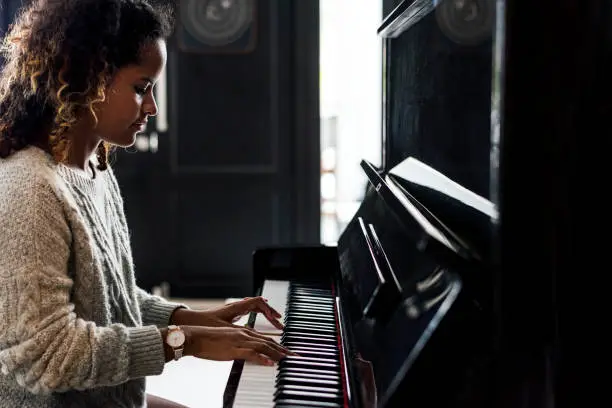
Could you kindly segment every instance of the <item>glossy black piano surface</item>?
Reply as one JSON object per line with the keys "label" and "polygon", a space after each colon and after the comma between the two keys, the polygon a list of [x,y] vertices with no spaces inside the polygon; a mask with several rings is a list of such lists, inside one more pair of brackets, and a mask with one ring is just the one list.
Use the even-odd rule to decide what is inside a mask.
{"label": "glossy black piano surface", "polygon": [[[362,162],[371,184],[359,209],[339,239],[337,246],[261,248],[254,253],[255,290],[259,292],[266,281],[289,281],[285,319],[286,327],[281,342],[301,355],[279,363],[276,374],[275,389],[268,402],[247,406],[306,407],[323,407],[478,406],[486,388],[483,369],[490,340],[488,301],[480,285],[474,285],[485,271],[475,249],[466,247],[457,234],[441,223],[405,189],[399,191],[409,198],[403,205],[389,189],[390,180],[367,162]],[[236,390],[240,383],[243,363],[235,362],[225,395],[225,407],[248,405],[233,405]]]}

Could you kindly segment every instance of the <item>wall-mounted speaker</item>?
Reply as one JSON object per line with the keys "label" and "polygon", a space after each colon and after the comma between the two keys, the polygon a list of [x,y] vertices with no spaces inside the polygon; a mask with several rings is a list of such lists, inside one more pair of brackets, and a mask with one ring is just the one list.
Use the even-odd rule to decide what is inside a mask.
{"label": "wall-mounted speaker", "polygon": [[491,0],[447,0],[440,3],[436,9],[436,17],[440,30],[452,41],[461,45],[477,45],[482,43],[491,37],[495,18],[495,1]]}
{"label": "wall-mounted speaker", "polygon": [[213,54],[228,53],[247,53],[255,50],[257,34],[256,28],[257,24],[256,18],[257,14],[256,0],[181,0],[179,5],[180,21],[177,27],[177,36],[179,48],[183,51],[187,52]]}

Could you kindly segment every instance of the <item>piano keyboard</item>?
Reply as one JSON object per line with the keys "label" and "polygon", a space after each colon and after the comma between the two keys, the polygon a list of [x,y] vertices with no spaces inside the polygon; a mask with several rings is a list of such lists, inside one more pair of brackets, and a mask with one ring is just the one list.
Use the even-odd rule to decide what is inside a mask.
{"label": "piano keyboard", "polygon": [[[344,406],[344,396],[334,304],[334,298],[330,286],[295,283],[286,281],[266,280],[263,286],[262,295],[284,318],[285,327],[282,336],[271,337],[300,356],[287,356],[278,365],[270,367],[245,362],[236,393],[233,406],[237,408],[258,408],[319,407],[340,408]],[[254,326],[255,330],[269,332],[278,330],[271,325],[263,315],[257,314]]]}

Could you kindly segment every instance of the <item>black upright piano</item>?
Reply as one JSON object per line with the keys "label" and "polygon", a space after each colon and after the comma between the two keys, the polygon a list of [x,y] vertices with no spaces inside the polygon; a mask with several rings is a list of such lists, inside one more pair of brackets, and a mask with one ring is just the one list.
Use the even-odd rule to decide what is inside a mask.
{"label": "black upright piano", "polygon": [[[290,247],[268,247],[257,250],[254,255],[255,284],[261,294],[284,315],[286,328],[277,340],[299,355],[285,358],[274,368],[235,361],[225,395],[225,407],[388,407],[413,406],[477,406],[486,385],[485,371],[490,345],[490,301],[481,284],[487,281],[484,265],[487,254],[451,229],[426,208],[410,191],[438,195],[438,200],[451,200],[461,216],[484,220],[496,216],[485,209],[472,207],[454,192],[444,191],[444,183],[428,184],[421,181],[441,176],[433,169],[415,160],[420,166],[412,169],[408,179],[382,170],[365,161],[360,164],[369,181],[369,187],[360,207],[340,237],[336,246]],[[258,331],[274,330],[262,315],[250,322]],[[470,192],[469,196],[485,200]]]}
{"label": "black upright piano", "polygon": [[[361,162],[370,184],[360,207],[335,246],[261,248],[254,253],[255,292],[273,299],[285,315],[286,329],[277,339],[300,355],[283,360],[277,367],[260,367],[235,361],[225,394],[225,407],[544,407],[584,405],[590,395],[575,393],[588,369],[576,371],[569,366],[584,359],[588,346],[573,355],[577,334],[587,340],[582,322],[594,313],[595,290],[590,280],[576,279],[583,269],[574,268],[609,252],[607,241],[591,239],[595,228],[610,229],[608,201],[592,197],[598,186],[609,184],[609,149],[601,149],[602,129],[609,130],[612,54],[612,2],[602,1],[441,0],[383,1],[393,5],[378,32],[384,39],[385,87],[385,155],[382,168]],[[251,319],[254,328],[267,329],[265,321]],[[597,223],[583,221],[588,214],[596,214]],[[408,172],[395,171],[412,159]]]}

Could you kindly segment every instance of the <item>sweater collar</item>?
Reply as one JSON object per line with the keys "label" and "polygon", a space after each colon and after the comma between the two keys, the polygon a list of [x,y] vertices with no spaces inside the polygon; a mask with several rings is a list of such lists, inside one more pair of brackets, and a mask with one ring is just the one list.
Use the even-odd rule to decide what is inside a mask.
{"label": "sweater collar", "polygon": [[[67,182],[76,187],[88,195],[96,195],[96,185],[98,180],[101,176],[100,172],[96,168],[90,160],[89,164],[90,168],[88,172],[77,168],[62,164],[58,164],[58,170],[62,176]],[[94,177],[92,177],[91,171],[93,171]]]}

